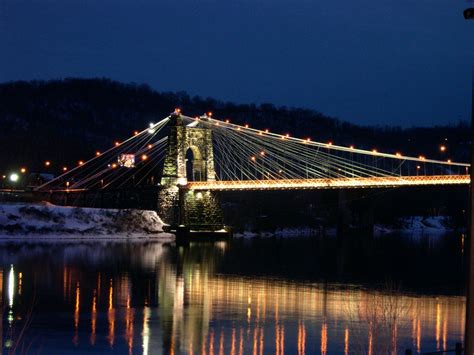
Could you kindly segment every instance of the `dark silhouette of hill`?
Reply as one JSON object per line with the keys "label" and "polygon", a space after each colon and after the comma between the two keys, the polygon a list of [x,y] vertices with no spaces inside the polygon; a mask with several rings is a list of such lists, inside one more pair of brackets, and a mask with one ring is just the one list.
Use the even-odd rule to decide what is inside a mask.
{"label": "dark silhouette of hill", "polygon": [[[374,127],[362,126],[338,120],[313,110],[299,108],[277,107],[271,104],[240,104],[218,101],[211,98],[192,97],[184,92],[158,92],[143,84],[125,84],[107,79],[71,79],[44,81],[19,81],[0,84],[0,173],[26,166],[31,170],[42,170],[43,162],[48,159],[53,163],[50,169],[57,173],[62,165],[73,166],[80,160],[91,158],[96,150],[103,150],[111,146],[115,140],[121,140],[131,135],[133,131],[147,126],[150,121],[156,121],[166,116],[176,107],[180,107],[185,114],[195,116],[211,110],[216,118],[229,118],[232,122],[242,124],[247,123],[256,128],[268,128],[272,131],[325,142],[329,140],[341,145],[353,144],[360,148],[391,152],[401,151],[405,154],[416,155],[422,154],[430,158],[469,161],[470,132],[468,124],[462,122],[446,126],[405,128],[380,126]],[[447,152],[441,153],[438,148],[442,143],[448,147]]]}

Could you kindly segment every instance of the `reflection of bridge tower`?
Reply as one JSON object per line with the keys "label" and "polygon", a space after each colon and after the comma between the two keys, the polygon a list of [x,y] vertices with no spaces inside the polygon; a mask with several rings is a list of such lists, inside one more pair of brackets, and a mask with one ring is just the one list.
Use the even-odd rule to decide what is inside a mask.
{"label": "reflection of bridge tower", "polygon": [[214,167],[214,160],[212,134],[209,124],[200,126],[200,121],[207,121],[209,117],[205,116],[185,126],[182,116],[178,113],[173,113],[170,117],[170,130],[168,138],[168,145],[164,163],[163,173],[161,183],[164,189],[160,192],[160,214],[165,222],[175,227],[179,225],[188,229],[203,231],[217,230],[222,228],[222,214],[219,202],[214,194],[209,191],[189,191],[187,185],[188,181],[197,181],[212,182],[216,180],[216,173]]}
{"label": "reflection of bridge tower", "polygon": [[[170,119],[171,121],[170,132],[168,138],[168,145],[161,182],[163,186],[170,187],[178,185],[185,185],[188,180],[197,181],[215,181],[214,158],[213,154],[212,133],[211,129],[198,126],[198,121],[192,123],[184,126],[182,118],[179,114],[172,114]],[[191,175],[187,171],[187,165],[189,153],[192,155],[191,164]],[[202,117],[203,121],[208,117]]]}

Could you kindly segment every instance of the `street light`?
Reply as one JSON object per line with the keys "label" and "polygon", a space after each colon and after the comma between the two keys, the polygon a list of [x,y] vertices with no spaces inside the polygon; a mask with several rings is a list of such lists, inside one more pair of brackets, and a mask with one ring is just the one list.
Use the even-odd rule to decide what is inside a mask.
{"label": "street light", "polygon": [[10,173],[9,180],[14,183],[18,182],[19,178],[19,175],[16,173],[12,173],[11,175]]}

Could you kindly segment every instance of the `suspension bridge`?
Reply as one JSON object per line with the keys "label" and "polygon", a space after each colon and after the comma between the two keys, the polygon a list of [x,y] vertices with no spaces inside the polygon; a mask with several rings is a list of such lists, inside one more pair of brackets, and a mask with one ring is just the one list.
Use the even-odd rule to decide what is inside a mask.
{"label": "suspension bridge", "polygon": [[[220,225],[209,223],[213,216],[219,219],[218,206],[211,192],[224,191],[298,189],[329,189],[384,188],[410,186],[461,185],[470,183],[469,170],[471,166],[467,163],[429,159],[423,156],[413,157],[396,152],[392,154],[371,150],[314,141],[309,138],[299,138],[231,123],[227,120],[217,120],[209,114],[198,117],[188,117],[177,110],[171,115],[133,135],[102,153],[97,152],[96,156],[73,169],[40,186],[35,190],[62,193],[115,190],[144,184],[160,186],[161,190],[159,198],[163,216],[167,214],[170,224],[196,226]],[[200,217],[191,217],[192,213],[204,215]]]}

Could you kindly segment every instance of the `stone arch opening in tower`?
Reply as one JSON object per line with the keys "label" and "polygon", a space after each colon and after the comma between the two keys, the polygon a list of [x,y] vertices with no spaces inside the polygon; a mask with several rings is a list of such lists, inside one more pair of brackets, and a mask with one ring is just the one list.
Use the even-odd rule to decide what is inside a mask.
{"label": "stone arch opening in tower", "polygon": [[191,146],[187,149],[186,156],[186,175],[187,181],[206,181],[207,179],[206,165],[201,153],[199,149],[195,146]]}

